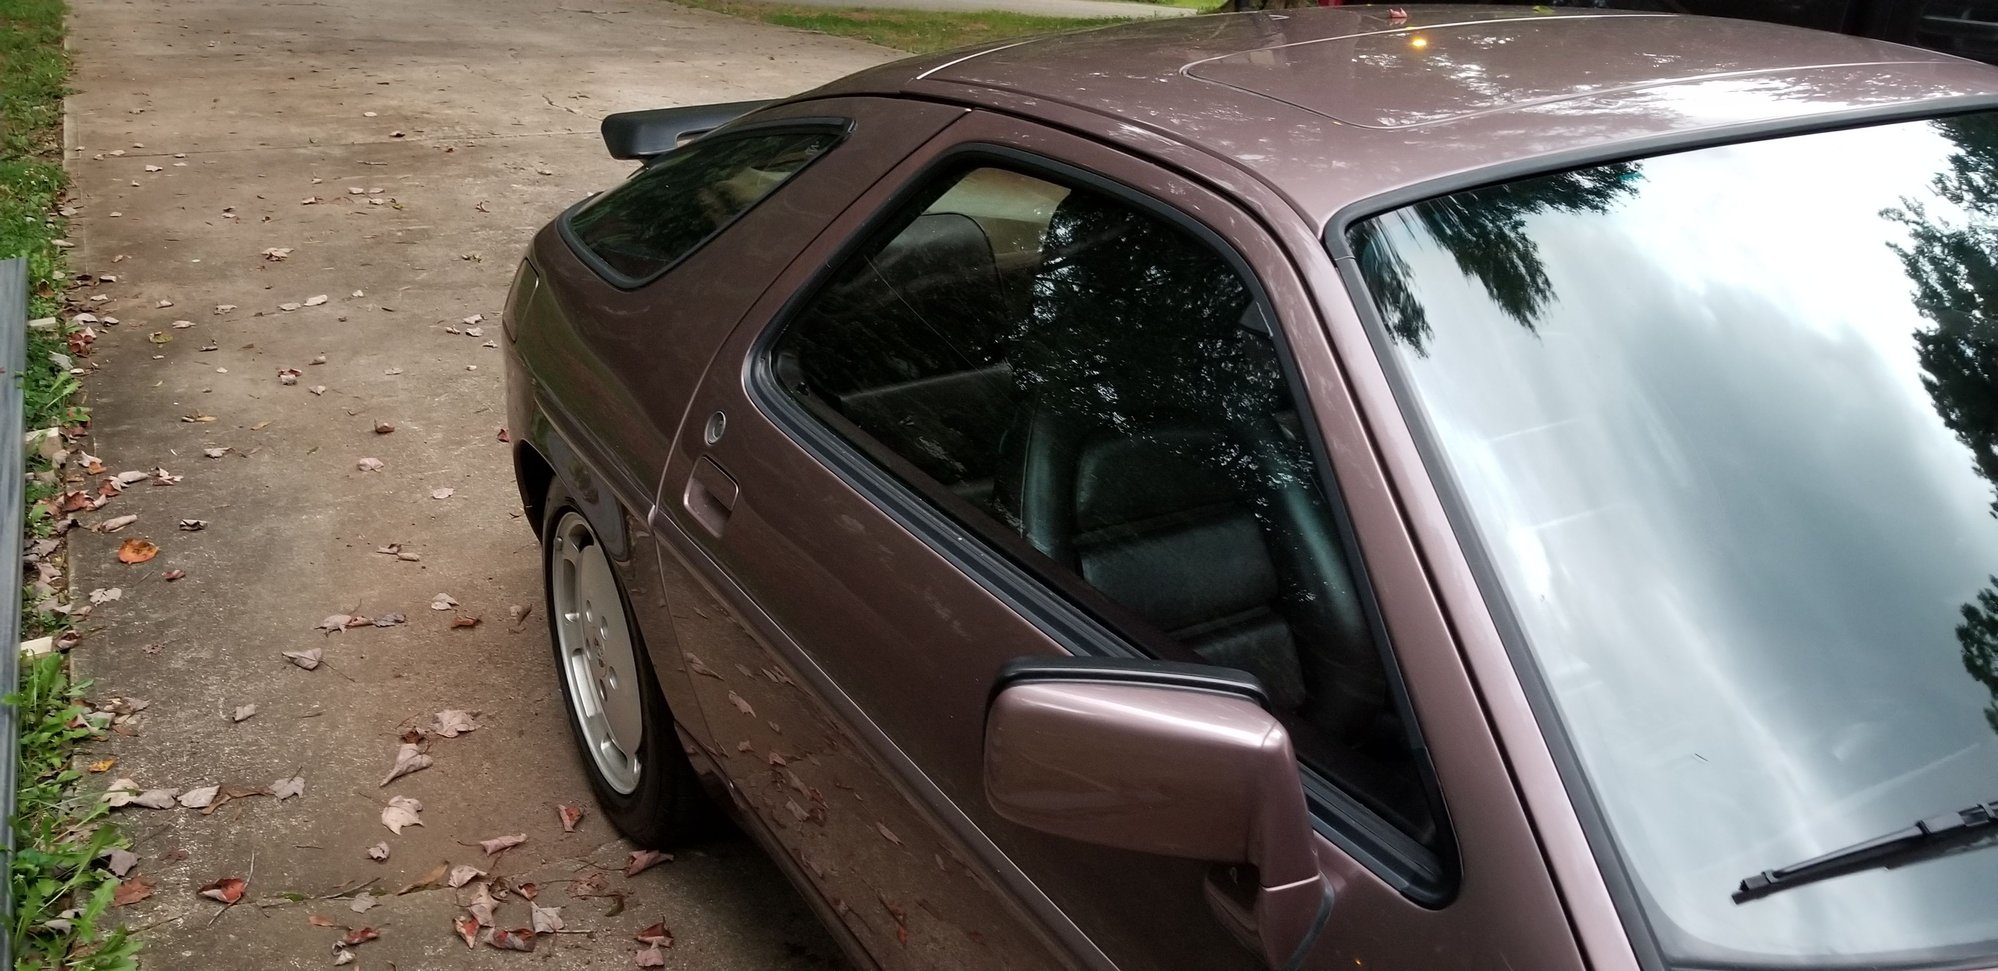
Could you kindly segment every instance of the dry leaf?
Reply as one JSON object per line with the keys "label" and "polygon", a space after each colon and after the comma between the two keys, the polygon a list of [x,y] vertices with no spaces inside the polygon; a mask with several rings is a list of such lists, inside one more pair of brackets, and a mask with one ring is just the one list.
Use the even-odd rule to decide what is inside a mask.
{"label": "dry leaf", "polygon": [[364,891],[355,896],[349,905],[350,912],[363,913],[378,905],[379,897]]}
{"label": "dry leaf", "polygon": [[89,592],[88,597],[90,603],[95,605],[119,600],[122,596],[122,588],[98,588]]}
{"label": "dry leaf", "polygon": [[139,861],[139,857],[134,853],[122,848],[113,848],[105,854],[107,869],[116,876],[124,878]]}
{"label": "dry leaf", "polygon": [[238,707],[231,714],[231,721],[235,723],[240,723],[257,714],[259,708],[253,703]]}
{"label": "dry leaf", "polygon": [[173,582],[186,576],[186,571],[179,569],[172,569],[161,575],[164,582]]}
{"label": "dry leaf", "polygon": [[334,959],[332,963],[336,966],[342,966],[354,962],[354,956],[352,952],[348,950],[336,948]]}
{"label": "dry leaf", "polygon": [[420,877],[396,891],[396,895],[404,895],[415,891],[429,889],[435,886],[447,877],[450,867],[448,862],[441,862]]}
{"label": "dry leaf", "polygon": [[584,815],[584,810],[566,805],[557,805],[557,809],[560,822],[565,833],[574,832],[576,826]]}
{"label": "dry leaf", "polygon": [[291,247],[275,247],[262,250],[262,256],[268,261],[275,262],[279,262],[287,259],[292,251]]}
{"label": "dry leaf", "polygon": [[672,854],[653,850],[641,850],[632,852],[629,856],[627,865],[623,872],[628,879],[661,862],[671,862],[673,858]]}
{"label": "dry leaf", "polygon": [[296,385],[302,372],[296,368],[287,368],[278,369],[277,375],[281,385],[288,386]]}
{"label": "dry leaf", "polygon": [[513,930],[494,930],[487,943],[496,949],[527,952],[532,952],[535,948],[535,934],[530,928],[518,928]]}
{"label": "dry leaf", "polygon": [[212,447],[203,449],[204,456],[213,459],[218,459],[223,457],[233,450],[229,447]]}
{"label": "dry leaf", "polygon": [[519,845],[527,840],[525,833],[520,834],[504,835],[484,840],[478,844],[488,856],[494,856],[501,852]]}
{"label": "dry leaf", "polygon": [[307,916],[307,923],[312,926],[326,928],[340,926],[330,918],[316,914]]}
{"label": "dry leaf", "polygon": [[451,609],[458,606],[458,602],[446,593],[439,593],[433,599],[430,605],[432,610],[442,611]]}
{"label": "dry leaf", "polygon": [[400,747],[394,764],[390,772],[379,785],[385,786],[396,778],[433,766],[433,758],[422,751],[418,745],[404,742]]}
{"label": "dry leaf", "polygon": [[114,906],[127,906],[144,900],[153,895],[155,889],[153,884],[142,877],[132,877],[121,882],[113,893],[112,901]]}
{"label": "dry leaf", "polygon": [[124,541],[118,549],[117,556],[119,561],[128,564],[137,564],[149,561],[159,553],[157,545],[147,540],[135,537]]}
{"label": "dry leaf", "polygon": [[642,968],[666,968],[665,952],[657,946],[647,948],[636,953],[634,957],[634,966]]}
{"label": "dry leaf", "polygon": [[200,888],[198,893],[202,896],[222,903],[226,906],[235,904],[242,898],[247,886],[247,881],[237,877],[224,877]]}
{"label": "dry leaf", "polygon": [[315,396],[321,396],[325,394],[328,389],[325,385],[316,385],[308,388],[308,391]]}
{"label": "dry leaf", "polygon": [[654,947],[671,947],[674,939],[671,931],[666,928],[663,920],[637,932],[636,940],[643,944]]}
{"label": "dry leaf", "polygon": [[449,487],[442,487],[434,489],[431,493],[431,498],[439,500],[448,499],[454,494],[455,490]]}
{"label": "dry leaf", "polygon": [[497,903],[491,894],[488,885],[482,883],[477,887],[473,899],[466,907],[473,919],[482,926],[494,926],[494,909]]}
{"label": "dry leaf", "polygon": [[474,730],[478,727],[471,712],[460,710],[446,710],[436,713],[433,718],[432,734],[440,737],[451,738]]}
{"label": "dry leaf", "polygon": [[106,757],[106,758],[91,762],[87,765],[87,769],[91,774],[106,772],[116,764],[116,757]]}
{"label": "dry leaf", "polygon": [[883,824],[877,821],[877,828],[880,834],[890,842],[898,846],[903,846],[902,841],[891,831]]}
{"label": "dry leaf", "polygon": [[749,703],[734,691],[730,691],[727,695],[728,698],[739,711],[744,714],[749,716],[754,717],[756,713]]}
{"label": "dry leaf", "polygon": [[509,615],[513,623],[517,626],[521,625],[533,609],[531,605],[513,605],[509,607]]}
{"label": "dry leaf", "polygon": [[472,628],[477,626],[480,622],[480,617],[476,615],[470,615],[458,614],[451,622],[449,626],[454,629],[463,628]]}
{"label": "dry leaf", "polygon": [[307,298],[304,302],[304,306],[310,307],[314,307],[322,305],[328,302],[329,296],[322,294]]}
{"label": "dry leaf", "polygon": [[531,901],[537,897],[539,890],[537,883],[530,882],[519,885],[516,889],[524,899]]}
{"label": "dry leaf", "polygon": [[475,947],[480,925],[478,921],[471,917],[454,918],[453,925],[455,930],[465,942],[468,948]]}
{"label": "dry leaf", "polygon": [[[115,532],[133,523],[138,519],[138,515],[123,515],[104,520],[91,527],[94,531],[105,533]],[[141,473],[141,478],[145,477]]]}
{"label": "dry leaf", "polygon": [[304,789],[304,780],[302,776],[294,776],[289,778],[277,780],[270,785],[268,793],[280,802],[289,798],[302,797]]}
{"label": "dry leaf", "polygon": [[390,854],[390,848],[386,842],[382,841],[369,848],[366,854],[372,859],[378,861],[384,861],[388,859]]}
{"label": "dry leaf", "polygon": [[294,302],[284,302],[277,305],[281,311],[290,312],[300,309],[301,304]]}
{"label": "dry leaf", "polygon": [[349,947],[378,939],[380,935],[376,929],[371,927],[362,927],[350,931],[339,940],[338,945]]}
{"label": "dry leaf", "polygon": [[448,874],[447,883],[452,888],[459,888],[475,879],[486,876],[487,872],[468,864],[461,864],[451,868]]}
{"label": "dry leaf", "polygon": [[321,664],[323,656],[323,648],[313,648],[308,650],[295,652],[284,652],[283,656],[290,660],[299,667],[309,671],[315,669]]}
{"label": "dry leaf", "polygon": [[177,800],[180,805],[185,808],[198,809],[206,808],[212,804],[220,791],[220,785],[215,785],[191,789],[179,796]]}
{"label": "dry leaf", "polygon": [[423,825],[418,815],[422,808],[421,802],[413,798],[397,796],[390,799],[388,805],[381,814],[383,824],[399,835],[403,827]]}
{"label": "dry leaf", "polygon": [[189,531],[191,532],[204,530],[208,525],[207,521],[198,519],[180,519],[177,525],[181,531]]}
{"label": "dry leaf", "polygon": [[386,466],[380,459],[371,457],[363,457],[357,463],[357,468],[361,471],[365,472],[380,471]]}
{"label": "dry leaf", "polygon": [[560,908],[543,907],[535,904],[530,904],[532,929],[535,934],[547,934],[559,932],[565,927],[560,915]]}

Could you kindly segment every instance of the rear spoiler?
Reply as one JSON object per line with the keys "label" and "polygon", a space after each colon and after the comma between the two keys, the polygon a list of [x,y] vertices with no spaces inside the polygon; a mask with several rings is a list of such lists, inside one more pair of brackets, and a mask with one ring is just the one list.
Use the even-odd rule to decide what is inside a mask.
{"label": "rear spoiler", "polygon": [[601,123],[602,136],[611,157],[622,160],[647,160],[672,150],[742,116],[776,102],[772,100],[761,100],[654,109],[614,113],[606,116]]}

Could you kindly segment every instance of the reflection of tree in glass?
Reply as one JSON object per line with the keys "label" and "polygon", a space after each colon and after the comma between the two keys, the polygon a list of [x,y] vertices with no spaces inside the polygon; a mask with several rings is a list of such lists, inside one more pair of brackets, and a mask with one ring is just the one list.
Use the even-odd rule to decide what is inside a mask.
{"label": "reflection of tree in glass", "polygon": [[1410,268],[1380,224],[1392,219],[1413,221],[1420,234],[1449,253],[1462,273],[1479,283],[1503,313],[1529,330],[1555,296],[1535,241],[1526,233],[1527,216],[1549,212],[1604,213],[1621,198],[1634,193],[1642,172],[1638,162],[1620,162],[1465,192],[1415,205],[1355,230],[1353,244],[1364,276],[1391,335],[1422,354],[1432,329],[1425,310],[1408,286]]}
{"label": "reflection of tree in glass", "polygon": [[[1913,333],[1926,389],[1944,423],[1970,451],[1977,471],[1998,489],[1998,312],[1998,188],[1998,115],[1986,113],[1936,121],[1934,126],[1954,147],[1947,171],[1936,175],[1929,188],[1964,215],[1960,223],[1944,222],[1915,199],[1882,214],[1906,226],[1910,242],[1894,247],[1912,281],[1917,307],[1935,326]],[[1994,731],[1998,731],[1998,575],[1961,610],[1962,620],[1955,629],[1965,669],[1993,694],[1984,714]]]}

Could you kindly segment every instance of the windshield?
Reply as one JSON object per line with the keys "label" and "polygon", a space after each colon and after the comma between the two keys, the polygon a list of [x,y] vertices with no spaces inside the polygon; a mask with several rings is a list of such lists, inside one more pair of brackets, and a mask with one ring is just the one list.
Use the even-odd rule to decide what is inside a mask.
{"label": "windshield", "polygon": [[1417,414],[1465,508],[1466,524],[1554,704],[1664,948],[1691,965],[1945,963],[1998,952],[1998,852],[1985,847],[1891,869],[1861,872],[1738,904],[1730,896],[1741,879],[1998,796],[1998,258],[1998,115],[1978,114],[1725,146],[1523,180],[1417,204],[1360,225],[1350,238]]}

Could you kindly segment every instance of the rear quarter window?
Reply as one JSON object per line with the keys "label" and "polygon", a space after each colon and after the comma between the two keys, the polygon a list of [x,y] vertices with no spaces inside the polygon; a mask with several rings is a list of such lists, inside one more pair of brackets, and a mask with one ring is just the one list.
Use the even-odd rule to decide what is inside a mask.
{"label": "rear quarter window", "polygon": [[735,134],[703,139],[664,155],[626,182],[577,207],[564,220],[566,238],[614,283],[636,286],[660,275],[789,179],[838,141],[838,131],[792,131]]}

